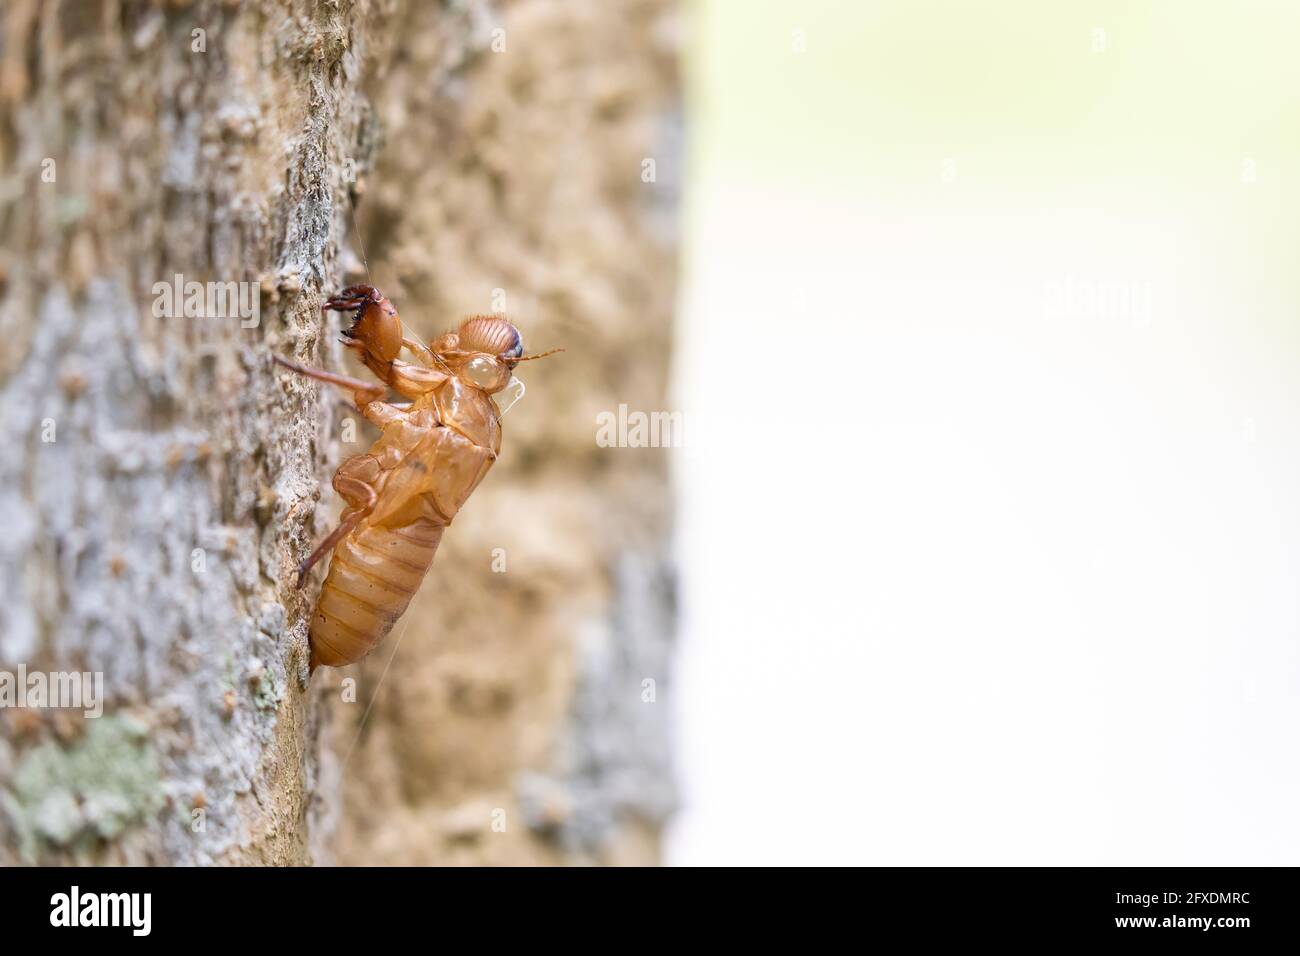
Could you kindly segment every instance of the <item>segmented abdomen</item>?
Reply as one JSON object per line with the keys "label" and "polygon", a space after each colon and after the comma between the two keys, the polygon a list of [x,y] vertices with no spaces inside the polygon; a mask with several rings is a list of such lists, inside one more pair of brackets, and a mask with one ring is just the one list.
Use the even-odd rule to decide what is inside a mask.
{"label": "segmented abdomen", "polygon": [[445,527],[427,518],[399,527],[361,526],[336,545],[310,630],[313,665],[343,666],[361,659],[384,638],[407,607],[431,563]]}

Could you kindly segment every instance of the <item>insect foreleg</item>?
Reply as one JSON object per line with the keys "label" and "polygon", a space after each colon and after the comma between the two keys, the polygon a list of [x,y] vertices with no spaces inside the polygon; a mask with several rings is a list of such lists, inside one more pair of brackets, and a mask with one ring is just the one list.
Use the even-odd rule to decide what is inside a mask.
{"label": "insect foreleg", "polygon": [[311,368],[275,355],[274,361],[296,373],[352,391],[358,408],[384,397],[387,392],[386,385],[369,383],[359,379],[319,369]]}

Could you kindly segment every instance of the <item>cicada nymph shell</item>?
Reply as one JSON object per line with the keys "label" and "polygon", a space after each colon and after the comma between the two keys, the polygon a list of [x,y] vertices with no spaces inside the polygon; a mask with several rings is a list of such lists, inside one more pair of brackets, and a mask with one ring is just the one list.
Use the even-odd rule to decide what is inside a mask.
{"label": "cicada nymph shell", "polygon": [[[347,344],[383,384],[377,385],[276,359],[294,371],[352,390],[362,414],[383,431],[369,451],[344,461],[334,476],[334,488],[346,504],[339,526],[298,569],[300,587],[311,567],[328,553],[333,555],[310,625],[311,666],[341,666],[360,660],[382,640],[407,608],[431,564],[444,531],[494,463],[501,449],[501,415],[493,396],[509,389],[509,408],[522,394],[523,386],[512,376],[515,364],[542,356],[524,357],[521,333],[503,315],[475,316],[427,346],[406,337],[395,307],[372,286],[352,286],[326,302],[324,308],[353,311],[356,319],[345,333]],[[410,402],[403,406],[381,400],[390,387]],[[417,360],[411,364],[397,358],[404,346]]]}

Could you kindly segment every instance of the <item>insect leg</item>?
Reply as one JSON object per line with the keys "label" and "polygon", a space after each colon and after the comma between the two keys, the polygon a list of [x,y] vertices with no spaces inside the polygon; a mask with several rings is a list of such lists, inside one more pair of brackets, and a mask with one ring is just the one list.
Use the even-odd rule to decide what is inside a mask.
{"label": "insect leg", "polygon": [[319,369],[311,368],[275,355],[273,357],[275,362],[296,373],[352,391],[359,407],[382,398],[387,392],[386,386]]}
{"label": "insect leg", "polygon": [[407,337],[403,337],[403,344],[417,359],[421,365],[431,368],[435,363],[435,357],[433,352],[429,348],[419,341]]}
{"label": "insect leg", "polygon": [[367,303],[380,301],[383,297],[374,286],[363,284],[348,287],[330,298],[321,305],[322,312],[330,310],[347,311],[353,311],[363,308]]}
{"label": "insect leg", "polygon": [[405,416],[409,411],[412,403],[392,403],[380,401],[374,401],[358,406],[363,416],[373,424],[382,429],[392,422]]}
{"label": "insect leg", "polygon": [[435,389],[447,381],[450,373],[419,365],[398,361],[391,362],[386,379],[392,388],[405,398],[415,399]]}
{"label": "insect leg", "polygon": [[338,526],[321,543],[297,568],[298,577],[296,586],[300,588],[304,586],[311,568],[336,546],[364,517],[363,512],[357,511],[345,515]]}
{"label": "insect leg", "polygon": [[357,342],[344,342],[345,347],[355,351],[359,360],[386,385],[408,398],[416,398],[438,386],[447,379],[449,372],[435,369],[434,364],[442,364],[435,354],[411,339],[403,339],[404,344],[414,346],[424,350],[416,353],[417,363],[410,363],[396,359],[388,362],[379,360]]}
{"label": "insect leg", "polygon": [[379,474],[379,464],[371,455],[358,455],[344,462],[336,473],[333,483],[335,489],[349,506],[344,512],[340,523],[298,568],[298,587],[302,587],[311,568],[328,553],[364,518],[373,511],[378,498],[372,483]]}

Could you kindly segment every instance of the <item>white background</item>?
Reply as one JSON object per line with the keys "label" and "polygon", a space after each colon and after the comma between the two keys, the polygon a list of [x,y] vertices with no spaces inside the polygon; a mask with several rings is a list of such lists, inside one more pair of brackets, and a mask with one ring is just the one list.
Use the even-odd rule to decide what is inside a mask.
{"label": "white background", "polygon": [[[907,86],[875,91],[871,104],[836,110],[835,142],[857,139],[856,155],[828,155],[804,122],[826,76],[854,77],[852,25],[833,13],[810,23],[807,56],[842,56],[813,77],[789,49],[791,20],[774,14],[761,31],[698,48],[678,395],[694,430],[676,459],[684,601],[679,670],[673,692],[684,806],[669,835],[669,863],[1056,864],[1294,864],[1300,861],[1300,658],[1300,395],[1294,250],[1275,217],[1299,218],[1284,185],[1296,142],[1252,136],[1262,123],[1294,109],[1295,83],[1219,104],[1182,132],[1141,137],[1123,104],[1156,82],[1178,85],[1151,23],[1141,41],[1152,62],[1137,70],[1068,80],[1103,86],[1114,134],[1036,135],[1033,114],[1024,117],[1019,144],[941,134],[957,120],[938,115],[928,136],[870,117],[907,109]],[[1089,56],[1087,22],[1033,27]],[[782,69],[790,100],[768,104],[751,84]],[[890,43],[926,52],[924,25],[897,25]],[[733,22],[715,10],[696,25],[709,37]],[[1100,141],[1111,144],[1094,168],[1076,156]],[[998,91],[960,113],[1001,107]],[[1092,100],[1080,122],[1105,124]],[[1195,155],[1193,170],[1168,157]]]}

